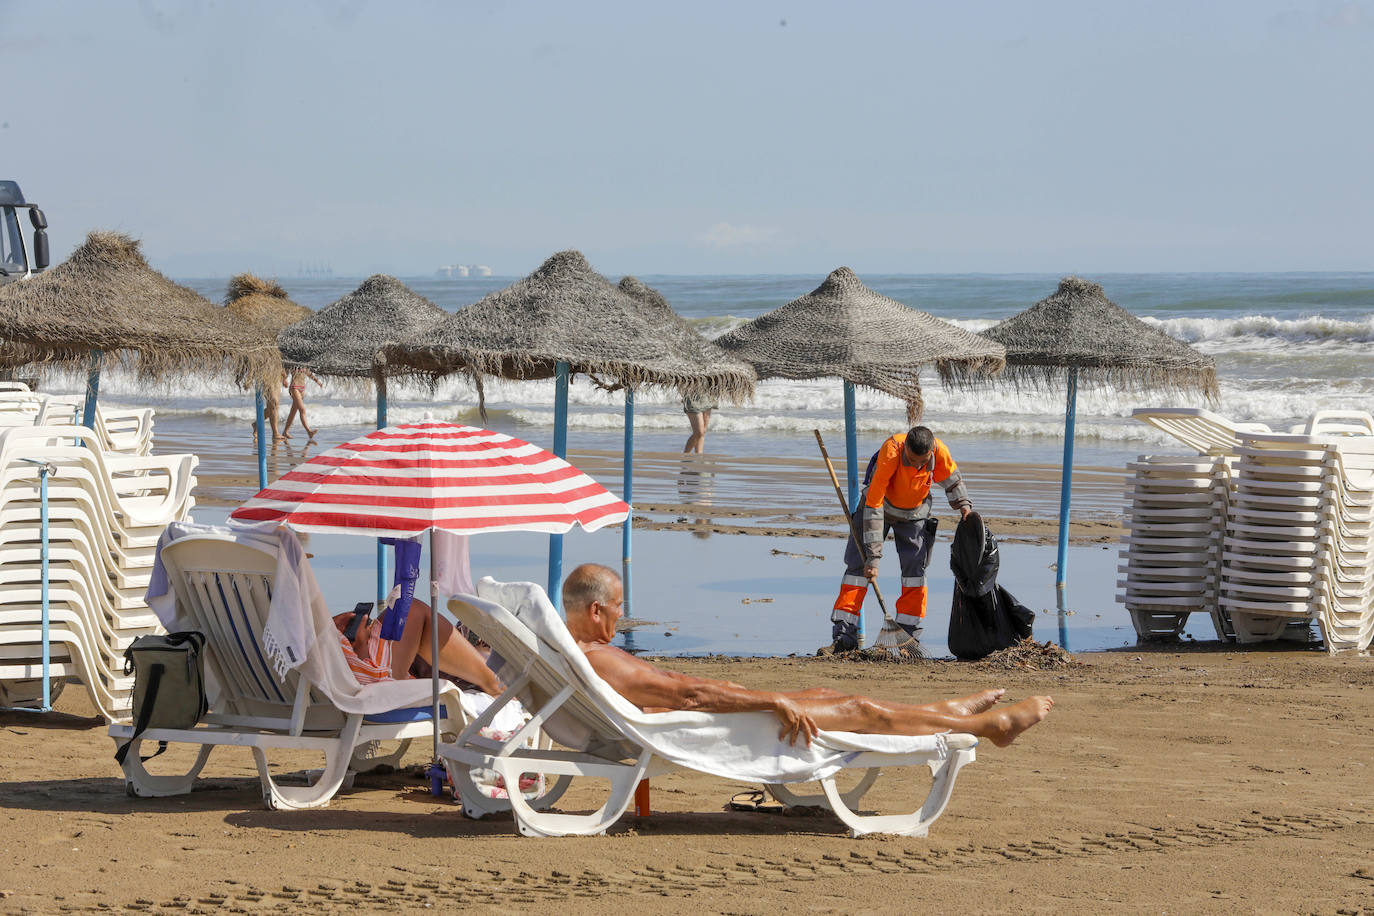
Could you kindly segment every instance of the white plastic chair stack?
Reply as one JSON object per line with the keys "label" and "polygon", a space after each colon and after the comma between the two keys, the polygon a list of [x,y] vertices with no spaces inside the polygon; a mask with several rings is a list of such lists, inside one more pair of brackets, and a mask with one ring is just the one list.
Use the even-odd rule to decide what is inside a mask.
{"label": "white plastic chair stack", "polygon": [[1233,507],[1224,544],[1221,604],[1232,615],[1240,642],[1257,642],[1290,636],[1306,640],[1309,622],[1318,622],[1330,653],[1367,650],[1374,632],[1374,419],[1367,414],[1322,412],[1314,415],[1301,431],[1287,434],[1243,434]]}
{"label": "white plastic chair stack", "polygon": [[1231,458],[1204,455],[1195,457],[1142,456],[1127,467],[1135,473],[1126,486],[1130,503],[1119,571],[1120,599],[1129,612],[1138,635],[1142,638],[1170,637],[1179,635],[1192,612],[1209,613],[1219,639],[1232,638],[1230,622],[1219,609],[1217,603],[1223,534],[1228,511]]}
{"label": "white plastic chair stack", "polygon": [[29,706],[41,702],[43,581],[41,547],[43,537],[41,488],[46,475],[48,530],[49,675],[54,681],[79,677],[102,714],[112,720],[128,717],[132,684],[123,674],[123,651],[136,636],[158,631],[159,625],[143,601],[158,537],[168,523],[189,518],[197,459],[191,455],[140,457],[108,454],[100,450],[100,437],[81,427],[16,427],[0,430],[0,704]]}
{"label": "white plastic chair stack", "polygon": [[[80,426],[84,400],[81,396],[40,394],[31,391],[22,382],[0,382],[0,428],[12,426]],[[95,431],[100,438],[104,451],[132,455],[147,455],[151,453],[153,441],[153,410],[149,408],[115,408],[97,407]]]}

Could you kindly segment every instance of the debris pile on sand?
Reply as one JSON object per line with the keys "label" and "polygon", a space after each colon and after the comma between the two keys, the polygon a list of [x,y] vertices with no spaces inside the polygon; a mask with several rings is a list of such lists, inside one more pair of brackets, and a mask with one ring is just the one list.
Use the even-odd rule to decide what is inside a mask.
{"label": "debris pile on sand", "polygon": [[977,662],[980,667],[1002,670],[1059,670],[1080,667],[1085,665],[1064,649],[1051,641],[1040,643],[1028,636],[1018,644],[997,651]]}
{"label": "debris pile on sand", "polygon": [[904,646],[891,648],[870,647],[837,652],[830,646],[823,647],[816,652],[817,657],[823,657],[841,661],[860,663],[878,663],[907,664],[922,663],[930,661],[919,645],[913,641]]}

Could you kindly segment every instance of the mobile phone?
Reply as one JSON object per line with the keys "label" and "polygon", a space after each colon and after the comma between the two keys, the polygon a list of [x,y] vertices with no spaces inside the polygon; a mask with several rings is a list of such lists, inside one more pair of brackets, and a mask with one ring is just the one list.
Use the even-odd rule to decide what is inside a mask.
{"label": "mobile phone", "polygon": [[351,619],[345,629],[343,635],[350,643],[354,640],[363,620],[369,615],[373,607],[372,602],[363,601],[356,604],[353,610]]}

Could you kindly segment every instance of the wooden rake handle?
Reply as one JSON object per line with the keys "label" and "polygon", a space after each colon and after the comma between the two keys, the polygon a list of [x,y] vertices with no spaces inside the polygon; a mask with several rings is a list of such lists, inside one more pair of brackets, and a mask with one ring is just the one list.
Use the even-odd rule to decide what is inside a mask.
{"label": "wooden rake handle", "polygon": [[[867,563],[868,556],[859,529],[841,489],[837,476],[819,430],[813,429],[821,453],[850,530],[851,536],[860,556]],[[869,580],[884,616],[888,621],[892,620],[876,579]]]}

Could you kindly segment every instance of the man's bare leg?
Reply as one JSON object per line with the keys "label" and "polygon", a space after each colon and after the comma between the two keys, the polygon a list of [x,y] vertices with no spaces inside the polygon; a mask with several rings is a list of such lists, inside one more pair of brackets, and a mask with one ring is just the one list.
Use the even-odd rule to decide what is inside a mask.
{"label": "man's bare leg", "polygon": [[1009,745],[1024,731],[1045,718],[1053,704],[1052,697],[1035,696],[1008,706],[998,706],[968,715],[954,714],[925,707],[879,701],[863,696],[840,697],[800,697],[795,700],[821,729],[877,734],[929,735],[947,731],[972,734],[980,738],[987,738],[999,747]]}
{"label": "man's bare leg", "polygon": [[[986,690],[961,698],[925,704],[918,704],[913,707],[947,715],[968,716],[984,711],[997,703],[1005,693],[1004,688]],[[841,699],[851,696],[840,691],[829,688],[813,688],[808,690],[787,692],[786,695],[794,699]]]}

